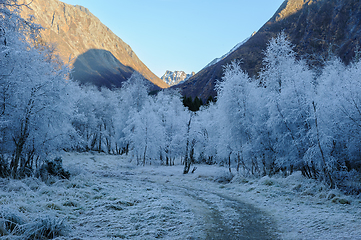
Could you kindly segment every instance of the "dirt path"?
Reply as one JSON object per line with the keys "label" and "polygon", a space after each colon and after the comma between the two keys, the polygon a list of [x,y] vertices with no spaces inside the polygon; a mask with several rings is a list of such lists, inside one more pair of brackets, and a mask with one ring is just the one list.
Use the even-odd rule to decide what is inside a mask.
{"label": "dirt path", "polygon": [[175,169],[173,173],[169,173],[169,168],[140,168],[121,162],[116,158],[97,156],[80,155],[75,160],[71,159],[69,168],[78,169],[79,175],[74,174],[71,182],[58,185],[57,192],[61,192],[58,205],[65,205],[70,207],[60,207],[59,213],[67,216],[69,223],[73,227],[70,236],[76,239],[157,239],[201,240],[266,239],[277,239],[276,231],[272,219],[259,210],[237,198],[231,196],[220,188],[225,186],[206,180],[201,180],[180,174]]}
{"label": "dirt path", "polygon": [[209,184],[209,190],[205,190],[194,181],[190,180],[186,183],[179,185],[179,179],[168,179],[165,183],[157,178],[153,178],[149,174],[144,180],[152,184],[161,185],[161,188],[173,195],[178,195],[180,199],[187,201],[189,206],[197,217],[199,223],[205,232],[205,239],[213,240],[218,240],[225,239],[230,240],[245,239],[260,239],[265,240],[278,239],[276,232],[277,232],[272,219],[264,213],[249,204],[245,203],[240,200],[216,191],[217,188]]}
{"label": "dirt path", "polygon": [[228,196],[219,193],[192,188],[176,186],[172,186],[172,191],[177,191],[182,197],[190,197],[193,201],[188,201],[196,215],[205,222],[199,224],[204,224],[204,229],[206,232],[206,239],[213,240],[218,240],[225,239],[229,240],[244,239],[261,239],[265,240],[270,239],[277,239],[275,232],[275,229],[270,218],[260,211],[250,205]]}
{"label": "dirt path", "polygon": [[163,194],[167,194],[177,196],[177,199],[187,203],[189,207],[195,215],[197,224],[200,226],[203,232],[200,236],[190,237],[187,239],[199,239],[216,240],[223,240],[221,239],[234,240],[241,239],[247,240],[260,239],[265,240],[278,239],[275,226],[272,219],[264,213],[249,204],[245,203],[240,200],[217,191],[221,185],[216,187],[209,184],[208,191],[197,185],[197,180],[189,180],[183,179],[183,181],[188,181],[187,184],[180,185],[181,179],[173,178],[171,174],[166,181],[148,172],[142,172],[142,175],[136,174],[132,176],[136,178],[139,176],[146,185],[152,185],[156,188],[162,189]]}

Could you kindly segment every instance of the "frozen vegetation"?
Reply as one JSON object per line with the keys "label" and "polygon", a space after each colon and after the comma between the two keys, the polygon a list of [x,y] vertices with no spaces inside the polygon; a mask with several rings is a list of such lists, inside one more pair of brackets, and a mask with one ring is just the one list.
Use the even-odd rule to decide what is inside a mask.
{"label": "frozen vegetation", "polygon": [[137,72],[117,90],[99,89],[89,86],[78,86],[69,76],[69,71],[54,53],[53,48],[36,41],[41,27],[19,16],[18,11],[23,5],[14,0],[0,0],[0,183],[0,234],[2,239],[102,239],[123,238],[146,239],[150,238],[181,239],[235,239],[239,237],[268,239],[360,239],[361,149],[361,69],[360,52],[356,52],[353,62],[347,66],[335,57],[325,60],[322,66],[310,66],[297,55],[284,32],[271,40],[265,52],[264,66],[257,78],[251,78],[242,70],[237,61],[225,66],[224,75],[217,85],[217,101],[194,113],[183,106],[180,93],[166,89],[154,95],[149,95],[145,79]]}
{"label": "frozen vegetation", "polygon": [[[228,170],[218,166],[197,165],[194,174],[182,175],[183,166],[138,166],[127,157],[85,153],[63,153],[64,168],[70,171],[72,177],[68,180],[53,178],[43,182],[35,178],[27,178],[20,180],[2,180],[0,187],[0,201],[2,224],[14,224],[14,235],[5,235],[1,239],[31,239],[37,231],[48,228],[50,232],[61,235],[55,239],[217,239],[246,237],[258,236],[266,239],[361,239],[361,199],[343,194],[337,190],[332,190],[316,181],[303,177],[300,172],[296,172],[286,178],[279,176],[256,178],[246,178],[238,174],[230,179]],[[15,236],[20,230],[24,231],[23,235]],[[263,233],[270,233],[264,237]]]}

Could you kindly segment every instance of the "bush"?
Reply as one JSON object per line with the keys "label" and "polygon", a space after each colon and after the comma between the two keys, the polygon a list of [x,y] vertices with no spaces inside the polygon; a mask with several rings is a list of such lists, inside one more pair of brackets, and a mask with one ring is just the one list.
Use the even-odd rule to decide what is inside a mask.
{"label": "bush", "polygon": [[350,170],[352,171],[342,171],[336,172],[334,175],[335,180],[336,178],[337,185],[340,190],[346,194],[350,194],[357,195],[361,193],[361,173],[357,171],[354,169]]}
{"label": "bush", "polygon": [[57,157],[59,158],[56,158],[52,161],[46,161],[41,167],[38,172],[37,177],[39,177],[44,181],[48,179],[50,175],[51,176],[59,177],[62,179],[68,179],[70,178],[70,174],[69,171],[64,170],[61,157]]}
{"label": "bush", "polygon": [[0,236],[12,235],[12,239],[24,239],[28,240],[41,239],[52,239],[61,236],[65,236],[67,233],[69,228],[68,227],[64,220],[59,220],[59,219],[47,216],[48,217],[40,218],[36,219],[33,223],[26,223],[21,217],[14,213],[9,209],[1,209],[0,214]]}
{"label": "bush", "polygon": [[31,223],[24,226],[25,230],[23,235],[25,239],[52,239],[57,237],[66,235],[68,231],[68,228],[64,221],[65,220],[61,220],[54,218],[48,216],[48,217],[36,219],[35,223]]}
{"label": "bush", "polygon": [[275,183],[269,176],[265,176],[263,177],[262,177],[260,181],[262,184],[263,185],[269,186],[273,186]]}
{"label": "bush", "polygon": [[232,181],[230,180],[232,180],[234,176],[231,172],[227,171],[222,171],[218,173],[215,177],[214,181],[218,182],[219,183],[228,183]]}
{"label": "bush", "polygon": [[22,218],[15,214],[7,210],[7,211],[2,210],[0,214],[0,236],[2,236],[12,234],[16,234],[21,233],[21,227],[25,222]]}

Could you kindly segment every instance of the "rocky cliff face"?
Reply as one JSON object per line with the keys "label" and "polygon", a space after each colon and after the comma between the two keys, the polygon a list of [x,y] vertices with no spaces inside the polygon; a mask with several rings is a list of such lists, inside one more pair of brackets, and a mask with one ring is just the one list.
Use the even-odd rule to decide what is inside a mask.
{"label": "rocky cliff face", "polygon": [[286,33],[293,44],[299,56],[306,57],[310,65],[321,65],[323,60],[328,58],[331,53],[337,55],[347,64],[354,56],[354,53],[359,47],[361,40],[361,1],[357,0],[286,0],[272,18],[254,35],[250,39],[229,55],[217,63],[202,70],[186,82],[177,86],[183,93],[183,95],[195,97],[196,96],[206,99],[210,96],[216,96],[214,88],[216,80],[221,80],[223,73],[223,66],[234,60],[242,60],[242,68],[252,76],[257,76],[262,67],[263,53],[270,39],[276,36],[282,31]]}
{"label": "rocky cliff face", "polygon": [[191,77],[195,75],[195,74],[193,71],[191,74],[187,74],[183,71],[173,71],[175,72],[170,71],[166,71],[166,72],[161,78],[164,82],[171,86],[173,86],[186,81]]}
{"label": "rocky cliff face", "polygon": [[119,87],[122,81],[126,80],[134,71],[138,71],[147,79],[163,89],[169,86],[151,72],[139,59],[132,49],[109,29],[87,9],[81,6],[68,5],[57,0],[26,0],[30,8],[23,7],[22,16],[34,15],[35,22],[41,24],[44,28],[41,34],[41,41],[48,43],[55,43],[57,52],[65,63],[69,63],[74,69],[74,78],[85,83],[89,81],[99,86],[112,86]]}

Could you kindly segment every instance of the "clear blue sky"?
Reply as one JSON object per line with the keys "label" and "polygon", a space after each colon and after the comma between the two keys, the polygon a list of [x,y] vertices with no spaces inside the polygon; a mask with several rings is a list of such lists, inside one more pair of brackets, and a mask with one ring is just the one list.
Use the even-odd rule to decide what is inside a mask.
{"label": "clear blue sky", "polygon": [[237,44],[248,37],[270,19],[284,0],[101,0],[63,0],[63,2],[74,5],[78,4],[87,8],[134,50],[138,56],[154,73],[160,77],[168,70],[182,70],[188,73],[197,72],[214,59],[226,53]]}

